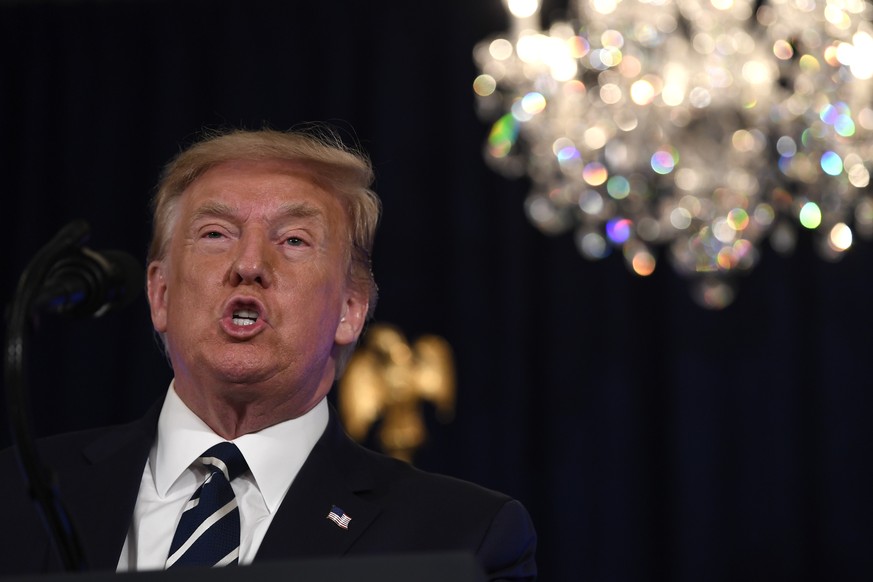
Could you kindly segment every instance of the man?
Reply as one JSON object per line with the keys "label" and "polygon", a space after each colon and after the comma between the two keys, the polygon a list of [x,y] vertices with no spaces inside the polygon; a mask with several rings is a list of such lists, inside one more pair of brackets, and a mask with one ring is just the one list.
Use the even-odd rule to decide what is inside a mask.
{"label": "man", "polygon": [[[307,557],[460,550],[474,552],[491,580],[534,579],[535,534],[525,509],[511,498],[450,478],[429,474],[359,447],[346,436],[326,398],[373,310],[377,298],[369,262],[379,211],[379,200],[369,188],[373,178],[369,160],[323,134],[266,131],[213,134],[183,152],[166,167],[155,200],[154,229],[147,270],[147,291],[154,328],[162,337],[175,377],[162,404],[137,423],[44,440],[40,449],[44,462],[57,472],[60,492],[77,527],[91,569],[150,570],[193,564],[219,565]],[[15,529],[15,537],[0,552],[0,574],[45,571],[60,567],[19,480],[6,469],[0,487],[0,499],[9,500],[1,520]],[[7,450],[0,459],[0,467],[10,468],[13,456]]]}

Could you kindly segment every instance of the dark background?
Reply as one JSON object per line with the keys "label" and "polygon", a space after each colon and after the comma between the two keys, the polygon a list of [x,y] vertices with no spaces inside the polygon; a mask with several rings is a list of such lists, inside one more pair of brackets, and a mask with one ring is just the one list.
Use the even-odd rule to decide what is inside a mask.
{"label": "dark background", "polygon": [[[204,126],[284,127],[326,119],[371,153],[385,210],[374,258],[381,295],[376,320],[396,324],[412,339],[429,332],[447,337],[455,351],[460,392],[456,420],[445,427],[429,419],[431,438],[416,464],[507,492],[526,503],[539,530],[541,579],[561,581],[835,580],[864,579],[873,571],[873,517],[871,335],[873,331],[871,242],[861,242],[837,265],[817,259],[809,234],[801,234],[797,252],[785,258],[765,248],[760,266],[741,281],[737,302],[721,312],[701,309],[665,262],[646,280],[628,274],[619,253],[593,264],[578,256],[570,235],[548,238],[529,225],[522,210],[528,184],[499,177],[487,168],[480,153],[489,126],[476,118],[471,83],[477,73],[470,54],[475,42],[508,27],[500,0],[452,0],[425,4],[391,1],[148,0],[0,2],[0,169],[5,249],[0,255],[3,305],[11,300],[16,279],[33,254],[71,219],[81,216],[92,224],[91,247],[121,249],[144,258],[151,225],[147,205],[161,166]],[[133,307],[97,320],[44,319],[31,345],[30,378],[36,433],[45,434],[133,419],[164,393],[171,375],[151,333],[146,302],[142,297]]]}

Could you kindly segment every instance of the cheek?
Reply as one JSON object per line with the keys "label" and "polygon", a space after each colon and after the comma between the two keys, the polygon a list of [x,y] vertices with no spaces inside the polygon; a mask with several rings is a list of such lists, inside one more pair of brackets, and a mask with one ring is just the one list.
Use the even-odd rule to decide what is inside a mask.
{"label": "cheek", "polygon": [[180,295],[184,295],[185,299],[195,303],[199,302],[198,295],[208,289],[217,287],[221,285],[227,268],[224,262],[208,256],[200,256],[195,260],[187,261],[174,275],[177,288],[184,291]]}
{"label": "cheek", "polygon": [[167,299],[167,323],[171,326],[175,323],[177,331],[185,332],[184,328],[197,318],[197,314],[211,307],[209,288],[218,288],[214,282],[216,277],[210,275],[208,270],[196,265],[192,265],[174,272],[166,293]]}

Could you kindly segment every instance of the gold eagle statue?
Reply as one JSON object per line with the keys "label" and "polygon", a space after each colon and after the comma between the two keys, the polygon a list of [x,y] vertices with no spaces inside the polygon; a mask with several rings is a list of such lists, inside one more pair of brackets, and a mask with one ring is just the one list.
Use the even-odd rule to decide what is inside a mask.
{"label": "gold eagle statue", "polygon": [[416,450],[426,440],[426,431],[422,417],[421,400],[428,400],[434,405],[440,422],[448,422],[453,417],[456,391],[454,364],[452,351],[447,341],[435,335],[423,335],[410,345],[402,333],[392,325],[382,323],[372,325],[366,333],[362,344],[351,357],[338,386],[338,407],[345,427],[350,436],[360,442],[366,438],[373,424],[382,418],[377,437],[385,453],[410,462]]}

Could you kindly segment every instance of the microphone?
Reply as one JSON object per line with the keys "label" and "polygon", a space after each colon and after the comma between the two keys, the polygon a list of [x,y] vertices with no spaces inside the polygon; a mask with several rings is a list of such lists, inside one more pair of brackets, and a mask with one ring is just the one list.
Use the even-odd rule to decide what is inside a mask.
{"label": "microphone", "polygon": [[109,311],[129,305],[139,294],[144,284],[142,270],[137,260],[123,251],[111,250],[97,252],[86,247],[82,247],[56,261],[48,271],[42,288],[34,303],[36,310],[65,315],[100,317]]}

